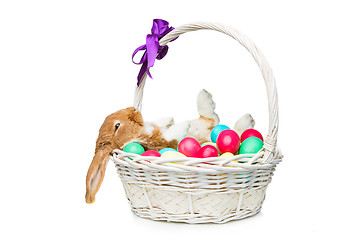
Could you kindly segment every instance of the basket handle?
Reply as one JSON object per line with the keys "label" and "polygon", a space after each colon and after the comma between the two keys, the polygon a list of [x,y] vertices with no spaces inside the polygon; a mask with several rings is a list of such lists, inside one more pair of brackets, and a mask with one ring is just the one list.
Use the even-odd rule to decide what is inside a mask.
{"label": "basket handle", "polygon": [[[274,153],[276,146],[278,130],[278,98],[275,80],[272,70],[269,65],[263,54],[249,38],[242,33],[233,28],[215,23],[189,23],[176,28],[161,39],[159,43],[162,47],[175,38],[185,33],[200,30],[214,30],[225,34],[231,37],[237,41],[249,51],[252,55],[259,67],[265,82],[267,92],[269,116],[269,125],[268,134],[264,142],[264,148],[266,151],[268,156],[265,158],[269,158],[269,154]],[[134,100],[134,107],[141,110],[142,104],[143,92],[146,80],[147,74],[144,74],[140,84],[136,89]]]}

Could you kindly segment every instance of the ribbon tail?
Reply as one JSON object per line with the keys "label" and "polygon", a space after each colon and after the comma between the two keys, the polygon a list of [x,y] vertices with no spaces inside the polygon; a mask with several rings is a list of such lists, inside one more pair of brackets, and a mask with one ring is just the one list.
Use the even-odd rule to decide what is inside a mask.
{"label": "ribbon tail", "polygon": [[150,69],[149,67],[146,71],[146,72],[151,79],[153,79],[152,75],[150,73]]}
{"label": "ribbon tail", "polygon": [[145,60],[141,67],[141,68],[137,77],[137,86],[139,86],[141,82],[141,80],[146,72],[148,72],[147,65],[147,60]]}

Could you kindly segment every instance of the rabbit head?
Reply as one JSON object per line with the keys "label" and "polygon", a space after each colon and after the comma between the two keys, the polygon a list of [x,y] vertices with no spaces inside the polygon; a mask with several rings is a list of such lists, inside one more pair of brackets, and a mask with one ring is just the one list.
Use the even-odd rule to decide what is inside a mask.
{"label": "rabbit head", "polygon": [[104,178],[106,166],[109,160],[112,150],[117,149],[123,149],[124,145],[141,134],[144,128],[144,124],[141,112],[132,107],[129,107],[118,111],[106,117],[106,118],[99,131],[99,135],[96,144],[95,154],[87,173],[86,182],[86,192],[85,199],[88,204],[95,202],[95,196],[101,185]]}

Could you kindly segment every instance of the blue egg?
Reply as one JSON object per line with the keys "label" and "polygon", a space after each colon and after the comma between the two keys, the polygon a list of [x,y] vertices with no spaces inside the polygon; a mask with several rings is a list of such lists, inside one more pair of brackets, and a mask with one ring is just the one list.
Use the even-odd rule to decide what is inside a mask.
{"label": "blue egg", "polygon": [[167,151],[177,151],[175,149],[171,148],[165,148],[163,149],[162,149],[158,152],[161,154],[162,154]]}
{"label": "blue egg", "polygon": [[221,124],[216,126],[212,129],[211,134],[211,141],[215,143],[216,143],[216,141],[218,137],[218,136],[220,133],[221,132],[224,130],[231,129],[227,126],[225,125],[221,125]]}

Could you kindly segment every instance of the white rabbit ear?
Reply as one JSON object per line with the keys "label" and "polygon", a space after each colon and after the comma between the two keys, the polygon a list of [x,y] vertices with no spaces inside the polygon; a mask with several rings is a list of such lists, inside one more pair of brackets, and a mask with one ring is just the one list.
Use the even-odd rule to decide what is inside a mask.
{"label": "white rabbit ear", "polygon": [[86,203],[90,204],[95,202],[95,196],[99,189],[101,185],[104,178],[105,174],[106,167],[110,157],[110,153],[111,151],[110,147],[106,147],[106,148],[96,151],[95,155],[91,164],[88,170],[87,176],[86,179],[86,193],[85,197]]}

